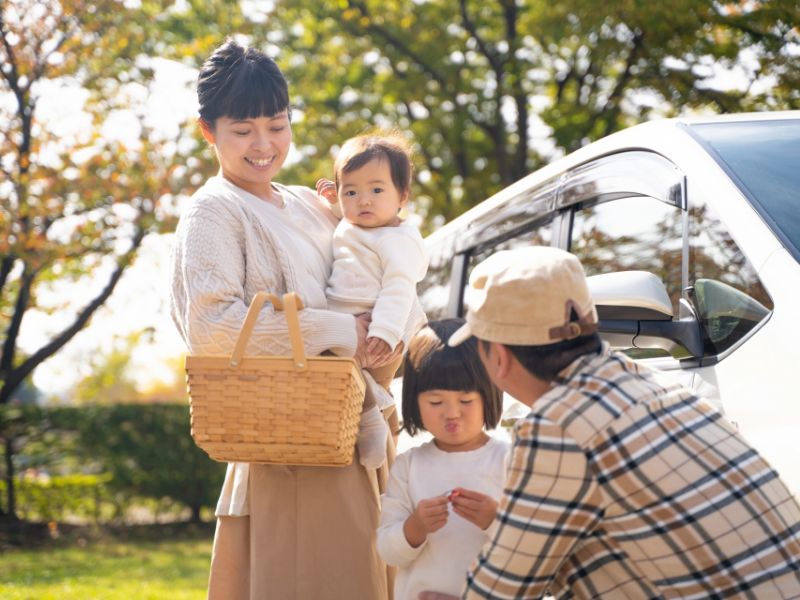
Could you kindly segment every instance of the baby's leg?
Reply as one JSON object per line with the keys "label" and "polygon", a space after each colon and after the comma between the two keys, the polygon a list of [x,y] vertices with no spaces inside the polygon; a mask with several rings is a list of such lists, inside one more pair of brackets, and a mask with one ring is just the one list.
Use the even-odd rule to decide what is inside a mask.
{"label": "baby's leg", "polygon": [[358,449],[359,461],[362,465],[368,468],[377,469],[385,462],[387,457],[386,448],[389,430],[378,403],[386,401],[377,399],[376,394],[389,394],[377,384],[367,370],[362,373],[367,383],[365,396],[356,443]]}

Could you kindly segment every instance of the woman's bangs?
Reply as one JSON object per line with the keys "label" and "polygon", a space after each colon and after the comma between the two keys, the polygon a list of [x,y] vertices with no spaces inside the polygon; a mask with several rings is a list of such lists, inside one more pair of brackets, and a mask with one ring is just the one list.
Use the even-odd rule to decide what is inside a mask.
{"label": "woman's bangs", "polygon": [[223,112],[234,120],[250,119],[275,116],[288,108],[288,96],[284,90],[276,89],[274,80],[263,77],[259,77],[257,72],[253,71],[248,73],[245,69],[231,88],[227,98],[229,108]]}

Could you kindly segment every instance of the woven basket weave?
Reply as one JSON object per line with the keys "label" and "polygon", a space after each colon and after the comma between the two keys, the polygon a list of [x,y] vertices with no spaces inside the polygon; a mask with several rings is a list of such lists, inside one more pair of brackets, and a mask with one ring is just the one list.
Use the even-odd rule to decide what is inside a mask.
{"label": "woven basket weave", "polygon": [[[253,297],[232,356],[189,356],[185,359],[190,402],[191,430],[195,443],[216,461],[328,466],[344,466],[351,463],[365,389],[364,379],[353,358],[305,356],[297,312],[303,305],[294,293],[284,294],[282,301],[272,294],[262,292]],[[242,357],[261,307],[268,298],[276,309],[285,311],[292,347],[293,356]]]}

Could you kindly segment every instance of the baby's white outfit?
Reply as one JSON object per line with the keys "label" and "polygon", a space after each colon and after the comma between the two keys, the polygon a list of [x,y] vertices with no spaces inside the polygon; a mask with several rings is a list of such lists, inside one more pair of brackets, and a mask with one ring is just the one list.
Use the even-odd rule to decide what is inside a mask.
{"label": "baby's white outfit", "polygon": [[[405,221],[395,226],[366,228],[355,225],[343,219],[337,225],[333,238],[333,265],[326,292],[330,309],[355,315],[371,311],[372,315],[367,337],[381,338],[394,350],[406,331],[416,331],[427,322],[416,293],[416,285],[427,273],[428,259],[423,240],[417,228]],[[376,382],[366,371],[365,379],[377,406],[366,410],[362,417],[358,441],[361,464],[376,469],[385,459],[385,442],[388,431],[380,411],[394,405],[393,397]]]}

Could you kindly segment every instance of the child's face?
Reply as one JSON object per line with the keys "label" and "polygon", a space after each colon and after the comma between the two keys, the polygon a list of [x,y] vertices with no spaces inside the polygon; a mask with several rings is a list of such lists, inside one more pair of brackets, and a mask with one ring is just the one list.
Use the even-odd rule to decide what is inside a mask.
{"label": "child's face", "polygon": [[388,160],[376,158],[365,164],[360,168],[341,174],[339,181],[338,197],[343,216],[348,222],[358,226],[371,228],[398,224],[398,211],[407,203],[407,194],[402,195],[393,183]]}
{"label": "child's face", "polygon": [[429,390],[419,394],[418,399],[421,420],[424,428],[434,436],[437,447],[445,452],[459,452],[477,449],[483,445],[488,437],[483,430],[484,422],[483,400],[480,394],[476,391]]}

